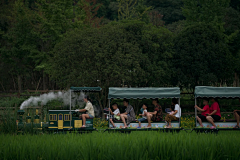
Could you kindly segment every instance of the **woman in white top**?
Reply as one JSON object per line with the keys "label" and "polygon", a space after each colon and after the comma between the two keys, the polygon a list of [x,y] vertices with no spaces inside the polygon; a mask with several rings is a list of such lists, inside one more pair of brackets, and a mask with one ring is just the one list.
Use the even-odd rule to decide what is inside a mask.
{"label": "woman in white top", "polygon": [[87,127],[85,126],[86,120],[86,118],[94,118],[95,114],[94,113],[94,109],[92,104],[89,100],[89,97],[87,96],[85,96],[83,100],[84,100],[85,103],[86,101],[86,105],[84,109],[78,109],[74,111],[85,112],[87,111],[87,114],[82,114],[83,125],[82,128],[83,128]]}
{"label": "woman in white top", "polygon": [[168,124],[167,124],[166,128],[172,128],[171,123],[171,121],[175,121],[179,120],[179,119],[181,116],[181,109],[179,105],[178,104],[178,100],[175,98],[172,99],[172,104],[174,107],[174,112],[172,114],[168,114],[165,118],[165,120],[166,120]]}

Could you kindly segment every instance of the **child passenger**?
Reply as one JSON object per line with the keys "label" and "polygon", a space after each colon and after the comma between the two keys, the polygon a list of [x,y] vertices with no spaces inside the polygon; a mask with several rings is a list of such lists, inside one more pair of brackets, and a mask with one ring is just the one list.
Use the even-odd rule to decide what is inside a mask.
{"label": "child passenger", "polygon": [[114,111],[113,113],[110,107],[109,109],[111,114],[110,119],[110,121],[113,126],[112,128],[116,128],[115,123],[114,125],[113,119],[121,120],[120,119],[120,112],[118,108],[118,106],[115,102],[112,106],[112,107],[114,110]]}
{"label": "child passenger", "polygon": [[147,113],[147,105],[145,104],[143,104],[141,110],[142,110],[142,114],[140,114],[138,115],[143,117],[137,120],[139,121],[139,127],[138,125],[137,129],[141,129],[141,122],[147,119],[146,115]]}

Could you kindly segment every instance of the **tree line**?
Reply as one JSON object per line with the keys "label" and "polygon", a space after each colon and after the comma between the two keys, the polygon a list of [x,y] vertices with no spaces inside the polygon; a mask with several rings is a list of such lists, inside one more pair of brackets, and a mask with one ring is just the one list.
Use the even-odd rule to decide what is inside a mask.
{"label": "tree line", "polygon": [[65,1],[59,0],[2,0],[0,6],[0,91],[18,90],[20,92],[25,89],[66,89],[72,86],[99,86],[103,89],[99,96],[102,106],[106,106],[108,87],[165,87],[178,86],[182,89],[193,90],[195,85],[234,86],[239,86],[240,60],[240,0],[234,0],[126,0],[69,0]]}

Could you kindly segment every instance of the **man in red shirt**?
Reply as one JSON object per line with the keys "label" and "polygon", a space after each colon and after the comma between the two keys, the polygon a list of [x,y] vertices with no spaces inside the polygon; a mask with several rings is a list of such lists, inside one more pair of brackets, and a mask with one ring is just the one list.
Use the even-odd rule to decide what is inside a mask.
{"label": "man in red shirt", "polygon": [[209,101],[207,98],[204,98],[203,101],[204,106],[203,109],[202,109],[196,105],[195,106],[195,107],[197,110],[202,112],[201,115],[199,115],[196,117],[201,127],[203,127],[202,122],[203,121],[207,121],[206,116],[208,115],[205,115],[210,113],[209,104],[208,105]]}

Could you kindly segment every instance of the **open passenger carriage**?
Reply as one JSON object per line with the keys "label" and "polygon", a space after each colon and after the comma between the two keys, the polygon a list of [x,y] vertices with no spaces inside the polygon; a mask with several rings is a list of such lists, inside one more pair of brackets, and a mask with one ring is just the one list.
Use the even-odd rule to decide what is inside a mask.
{"label": "open passenger carriage", "polygon": [[[180,104],[180,88],[176,87],[170,88],[114,88],[110,87],[109,90],[108,98],[109,102],[109,108],[111,105],[111,99],[154,99],[173,98],[177,98],[178,100],[179,106]],[[146,127],[148,123],[147,120],[141,123],[142,129],[137,129],[138,123],[137,119],[136,119],[130,123],[128,128],[122,129],[124,125],[122,121],[123,120],[115,121],[116,128],[114,129],[109,129],[113,126],[110,122],[108,131],[118,131],[122,132],[139,131],[145,131],[154,130],[158,131],[160,130],[167,131],[171,130],[172,131],[179,131],[181,130],[180,126],[181,122],[179,117],[179,121],[172,121],[172,126],[173,128],[168,129],[163,127],[167,124],[166,123],[165,120],[160,121],[156,122],[151,122],[151,128],[143,128]]]}
{"label": "open passenger carriage", "polygon": [[[202,86],[196,86],[195,89],[195,106],[197,103],[197,98],[236,98],[240,98],[240,87],[220,87]],[[210,129],[210,128],[212,125],[207,121],[203,121],[203,128],[199,128],[200,125],[199,124],[197,120],[195,119],[196,121],[195,127],[197,127],[193,130],[196,130],[198,132],[207,132],[211,131],[212,132],[216,132],[219,130],[233,130],[233,128],[237,123],[236,120],[224,120],[222,119],[216,122],[214,122],[217,127],[216,129]],[[195,117],[197,116],[197,109],[195,109]],[[240,130],[240,129],[234,129],[235,130]]]}

